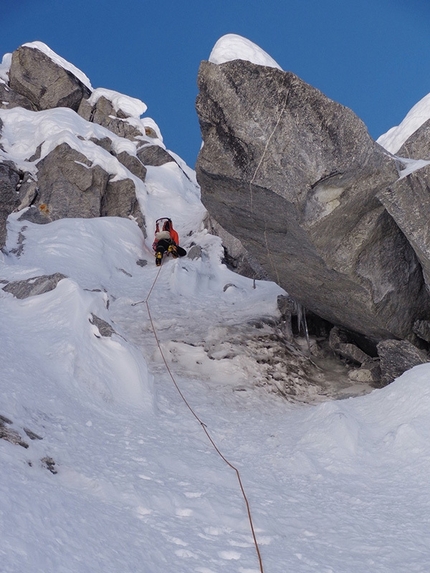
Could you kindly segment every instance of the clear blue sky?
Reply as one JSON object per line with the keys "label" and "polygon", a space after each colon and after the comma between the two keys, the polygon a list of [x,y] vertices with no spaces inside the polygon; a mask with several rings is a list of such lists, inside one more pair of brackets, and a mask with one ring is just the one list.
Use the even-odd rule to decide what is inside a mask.
{"label": "clear blue sky", "polygon": [[200,134],[194,104],[197,93],[196,78],[200,61],[206,59],[218,38],[227,33],[237,33],[255,42],[275,59],[284,70],[291,71],[333,99],[351,108],[366,124],[374,139],[400,122],[412,106],[430,91],[430,0],[215,0],[211,2],[189,0],[1,0],[0,55],[11,52],[23,43],[40,40],[84,72],[94,87],[104,87],[141,99],[148,105],[148,114],[160,125],[166,147],[178,153],[193,168],[200,145]]}

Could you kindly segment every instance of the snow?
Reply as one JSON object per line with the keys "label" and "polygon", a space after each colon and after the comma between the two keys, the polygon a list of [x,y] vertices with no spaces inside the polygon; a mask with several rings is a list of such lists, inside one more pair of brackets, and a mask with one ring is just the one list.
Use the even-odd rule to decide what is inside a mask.
{"label": "snow", "polygon": [[89,99],[90,105],[95,105],[100,97],[104,97],[110,101],[117,112],[121,110],[130,116],[138,118],[147,111],[147,105],[140,100],[120,93],[115,91],[102,88],[97,88],[92,93]]}
{"label": "snow", "polygon": [[40,41],[36,41],[32,42],[26,43],[22,46],[28,47],[32,49],[36,49],[42,52],[47,56],[55,63],[66,70],[72,73],[76,77],[87,87],[92,91],[92,87],[89,79],[82,71],[66,60],[57,54],[50,48],[44,43]]}
{"label": "snow", "polygon": [[[219,456],[182,396],[202,422],[224,457],[238,468],[248,499],[266,573],[346,573],[427,573],[430,556],[429,486],[430,458],[430,365],[417,366],[389,386],[360,397],[307,404],[286,400],[263,384],[259,362],[246,352],[253,323],[278,317],[276,298],[284,292],[274,283],[252,280],[233,274],[222,263],[222,244],[201,225],[205,215],[194,173],[178,157],[178,162],[148,168],[146,181],[136,189],[149,234],[145,238],[133,220],[115,218],[65,219],[42,225],[19,220],[20,212],[9,216],[7,245],[0,255],[0,281],[16,281],[59,272],[67,276],[53,290],[21,300],[0,289],[1,326],[0,363],[0,414],[27,444],[28,448],[0,439],[0,560],[2,573],[89,573],[219,572],[256,573],[260,571],[244,501],[235,473]],[[121,177],[117,161],[98,146],[90,147],[88,138],[106,135],[104,128],[86,122],[69,110],[30,111],[1,109],[3,157],[31,168],[30,156],[41,142],[43,155],[58,142],[67,141]],[[160,272],[154,265],[151,241],[156,218],[171,216],[186,250],[200,249],[202,255],[163,262]],[[232,328],[245,351],[231,356],[225,341]],[[129,145],[109,132],[116,150]],[[94,316],[112,328],[111,336],[105,335]]]}
{"label": "snow", "polygon": [[400,125],[393,127],[387,132],[379,137],[376,141],[390,153],[396,154],[409,137],[430,118],[430,94],[427,94],[411,109],[400,124]]}
{"label": "snow", "polygon": [[273,58],[257,45],[248,39],[236,34],[226,34],[219,39],[214,46],[209,57],[209,61],[215,64],[220,64],[238,59],[248,61],[258,65],[282,69]]}
{"label": "snow", "polygon": [[8,53],[3,56],[2,61],[0,65],[0,80],[6,83],[9,81],[8,75],[11,63],[12,54]]}
{"label": "snow", "polygon": [[[99,125],[85,120],[69,108],[58,108],[37,112],[30,111],[20,108],[0,110],[0,119],[3,123],[2,138],[4,153],[0,148],[0,157],[13,160],[22,169],[34,173],[37,169],[35,161],[30,161],[40,145],[40,156],[37,161],[47,155],[61,143],[66,143],[72,148],[86,156],[94,165],[98,165],[118,179],[132,178],[139,187],[139,180],[132,175],[113,155],[96,144],[91,138],[98,140],[108,137],[111,141],[113,150],[118,154],[125,151],[132,155],[136,155],[136,147],[134,143],[127,139],[117,136],[107,129]],[[147,122],[146,118],[142,120],[137,120],[143,133]],[[147,142],[162,144],[158,140],[146,138]]]}

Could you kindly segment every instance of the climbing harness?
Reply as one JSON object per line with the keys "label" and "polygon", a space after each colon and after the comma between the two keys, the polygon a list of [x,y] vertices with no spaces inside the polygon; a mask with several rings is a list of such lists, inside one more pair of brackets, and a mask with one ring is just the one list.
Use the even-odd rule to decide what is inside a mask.
{"label": "climbing harness", "polygon": [[178,393],[192,415],[200,425],[216,452],[227,465],[235,472],[246,507],[250,528],[258,559],[260,573],[264,573],[263,562],[256,535],[250,506],[243,484],[239,470],[223,455],[209,432],[207,426],[193,410],[179,386],[170,368],[161,346],[160,340],[156,331],[149,303],[150,298],[161,271],[160,266],[153,282],[146,299],[132,304],[132,306],[142,303],[145,303],[149,319],[156,343],[167,371]]}

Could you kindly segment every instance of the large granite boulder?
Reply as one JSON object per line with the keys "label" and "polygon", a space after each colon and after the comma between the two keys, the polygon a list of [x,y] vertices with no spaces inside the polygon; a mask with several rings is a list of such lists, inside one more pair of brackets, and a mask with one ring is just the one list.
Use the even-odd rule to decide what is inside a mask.
{"label": "large granite boulder", "polygon": [[26,97],[34,106],[38,110],[44,110],[59,107],[68,107],[77,111],[83,98],[88,98],[90,94],[89,88],[80,81],[73,73],[59,65],[42,51],[34,47],[23,45],[13,52],[9,76],[9,85],[12,90]]}
{"label": "large granite boulder", "polygon": [[411,246],[378,199],[376,194],[398,179],[398,166],[395,159],[371,139],[365,126],[352,111],[332,101],[291,73],[238,60],[218,65],[202,61],[198,75],[199,93],[196,104],[204,143],[196,165],[197,177],[202,189],[202,200],[210,213],[224,229],[239,239],[247,251],[257,259],[272,280],[284,287],[293,298],[322,318],[375,339],[412,337],[412,323],[428,314],[429,303],[419,263]]}

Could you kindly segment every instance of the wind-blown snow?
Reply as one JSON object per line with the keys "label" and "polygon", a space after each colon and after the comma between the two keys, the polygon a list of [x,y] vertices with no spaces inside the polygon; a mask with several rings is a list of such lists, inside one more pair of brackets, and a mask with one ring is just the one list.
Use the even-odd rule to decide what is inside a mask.
{"label": "wind-blown snow", "polygon": [[[29,161],[41,145],[40,156],[37,161],[49,154],[56,147],[62,143],[66,143],[75,150],[85,155],[94,165],[98,165],[111,174],[115,175],[118,179],[133,178],[138,186],[140,182],[110,153],[95,143],[91,138],[98,140],[108,137],[112,143],[112,149],[118,154],[125,151],[132,155],[136,155],[136,145],[129,140],[115,135],[109,130],[95,123],[88,122],[69,108],[58,108],[37,112],[30,111],[20,108],[0,110],[0,118],[3,123],[2,138],[4,152],[0,151],[0,156],[14,160],[21,169],[32,172],[37,171],[36,162]],[[147,120],[139,120],[143,141]],[[159,140],[152,138],[151,143],[163,144]]]}
{"label": "wind-blown snow", "polygon": [[400,125],[393,127],[387,132],[379,137],[377,141],[380,145],[390,152],[396,154],[409,137],[430,118],[430,94],[428,94],[417,103],[408,113],[400,124]]}
{"label": "wind-blown snow", "polygon": [[[251,280],[231,273],[222,262],[223,250],[220,240],[206,232],[202,223],[205,216],[194,174],[179,160],[149,169],[137,192],[149,233],[144,237],[134,221],[119,218],[65,219],[42,225],[19,220],[20,212],[9,216],[7,245],[0,255],[0,280],[6,283],[59,272],[67,276],[52,291],[20,300],[0,288],[1,331],[0,358],[0,425],[15,431],[28,448],[0,439],[0,568],[2,573],[34,572],[179,573],[260,572],[244,503],[235,474],[219,457],[176,389],[160,355],[160,347],[177,384],[225,456],[238,467],[248,498],[266,573],[388,573],[427,573],[430,559],[430,487],[430,365],[417,366],[389,386],[362,397],[310,405],[291,403],[266,389],[259,364],[247,353],[230,356],[223,340],[229,328],[234,328],[246,346],[251,323],[277,318],[277,295],[284,293],[275,283]],[[18,109],[1,112],[3,157],[31,167],[28,154],[47,137],[43,153],[59,142],[106,134],[104,130],[63,109],[32,113]],[[171,215],[190,257],[165,261],[158,276],[151,248],[155,219]],[[94,161],[102,161],[103,153],[80,147]],[[114,146],[129,145],[118,140],[110,133]]]}
{"label": "wind-blown snow", "polygon": [[215,64],[220,64],[238,59],[248,61],[258,65],[282,69],[273,58],[257,45],[251,41],[237,34],[228,34],[221,37],[214,46],[209,57],[209,61]]}
{"label": "wind-blown snow", "polygon": [[9,71],[11,63],[12,54],[8,53],[3,56],[2,61],[0,64],[0,80],[1,80],[5,83],[7,83],[9,79],[8,76]]}
{"label": "wind-blown snow", "polygon": [[92,87],[89,79],[82,71],[66,60],[57,54],[52,50],[44,43],[39,41],[32,42],[26,43],[22,45],[43,52],[47,56],[54,62],[61,67],[70,72],[74,75],[87,87],[92,91]]}
{"label": "wind-blown snow", "polygon": [[97,88],[92,93],[89,99],[90,105],[95,105],[100,97],[104,97],[110,101],[117,112],[120,110],[132,117],[139,118],[142,114],[146,112],[147,108],[146,104],[140,100],[120,93],[115,91],[102,88]]}

